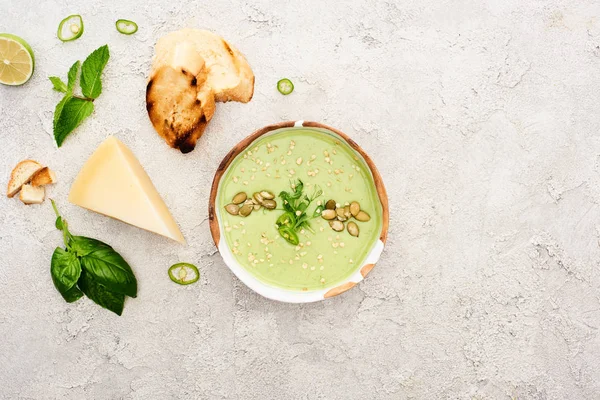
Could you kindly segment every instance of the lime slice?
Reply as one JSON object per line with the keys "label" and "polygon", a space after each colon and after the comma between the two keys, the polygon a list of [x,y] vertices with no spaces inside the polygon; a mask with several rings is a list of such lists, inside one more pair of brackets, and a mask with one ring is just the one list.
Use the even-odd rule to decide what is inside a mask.
{"label": "lime slice", "polygon": [[22,85],[30,79],[33,73],[34,67],[34,55],[30,46],[22,38],[6,33],[0,33],[0,83],[13,86]]}

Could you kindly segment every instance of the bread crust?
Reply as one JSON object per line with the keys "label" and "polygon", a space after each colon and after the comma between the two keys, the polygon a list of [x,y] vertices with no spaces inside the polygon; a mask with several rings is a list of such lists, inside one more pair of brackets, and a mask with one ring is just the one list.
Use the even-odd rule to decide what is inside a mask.
{"label": "bread crust", "polygon": [[30,159],[19,162],[12,171],[7,187],[7,197],[12,198],[17,193],[21,190],[21,187],[31,181],[34,175],[40,171],[44,166],[35,161]]}

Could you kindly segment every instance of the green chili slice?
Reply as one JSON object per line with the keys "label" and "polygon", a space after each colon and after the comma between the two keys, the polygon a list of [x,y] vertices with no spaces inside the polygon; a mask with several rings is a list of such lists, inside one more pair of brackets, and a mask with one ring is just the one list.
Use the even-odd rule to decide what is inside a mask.
{"label": "green chili slice", "polygon": [[294,88],[294,86],[292,82],[288,79],[287,78],[283,78],[277,82],[277,88],[280,93],[284,95],[287,95],[293,92]]}
{"label": "green chili slice", "polygon": [[84,29],[84,25],[82,17],[79,15],[70,15],[62,20],[59,25],[57,33],[57,36],[61,41],[66,42],[75,40],[82,36]]}
{"label": "green chili slice", "polygon": [[[188,263],[183,262],[181,263],[177,263],[171,266],[168,271],[168,274],[171,280],[176,283],[182,285],[188,285],[198,281],[200,274],[198,269],[195,265]],[[189,276],[191,271],[192,277],[188,279],[188,274]]]}
{"label": "green chili slice", "polygon": [[127,35],[131,35],[138,31],[138,25],[134,22],[129,20],[123,19],[118,19],[115,24],[117,31],[123,34]]}
{"label": "green chili slice", "polygon": [[293,245],[298,245],[299,243],[299,238],[297,234],[294,229],[294,228],[286,226],[281,226],[278,230],[280,235],[289,243]]}
{"label": "green chili slice", "polygon": [[290,227],[294,227],[296,222],[296,218],[294,214],[290,212],[286,212],[283,214],[277,219],[276,224],[278,227],[285,226]]}

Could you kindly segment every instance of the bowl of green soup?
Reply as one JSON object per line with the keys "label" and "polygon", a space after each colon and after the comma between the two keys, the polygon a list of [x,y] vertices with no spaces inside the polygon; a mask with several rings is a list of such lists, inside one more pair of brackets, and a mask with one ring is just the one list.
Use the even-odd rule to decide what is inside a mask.
{"label": "bowl of green soup", "polygon": [[352,288],[370,272],[380,257],[386,242],[389,216],[387,195],[380,175],[371,159],[353,140],[338,130],[316,122],[290,121],[264,127],[241,141],[226,155],[215,174],[210,195],[209,218],[212,237],[225,263],[238,278],[254,291],[270,299],[295,303],[314,302],[338,295]]}

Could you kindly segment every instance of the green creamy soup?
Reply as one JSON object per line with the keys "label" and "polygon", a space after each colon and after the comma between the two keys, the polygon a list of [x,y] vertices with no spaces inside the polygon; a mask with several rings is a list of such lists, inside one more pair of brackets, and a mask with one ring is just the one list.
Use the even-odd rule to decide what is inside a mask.
{"label": "green creamy soup", "polygon": [[[382,211],[371,173],[362,157],[354,151],[339,137],[328,131],[308,128],[285,128],[261,137],[233,160],[221,181],[217,198],[222,234],[238,262],[260,281],[276,287],[302,291],[326,288],[346,279],[360,266],[378,239],[381,231]],[[298,231],[299,245],[291,245],[279,233],[276,221],[284,213],[282,200],[279,196],[281,191],[293,192],[291,185],[299,179],[304,183],[303,195],[312,196],[319,188],[324,193],[312,202],[306,212],[311,218],[317,205],[324,207],[327,201],[332,199],[342,207],[354,201],[371,217],[369,221],[361,222],[351,218],[344,222],[344,230],[339,232],[333,230],[328,221],[319,216],[310,220],[310,229],[304,228]],[[237,193],[244,192],[250,198],[259,191],[268,191],[274,194],[277,207],[273,211],[262,207],[246,217],[229,214],[225,209]],[[352,236],[346,228],[349,221],[354,221],[359,229],[359,237]]]}

